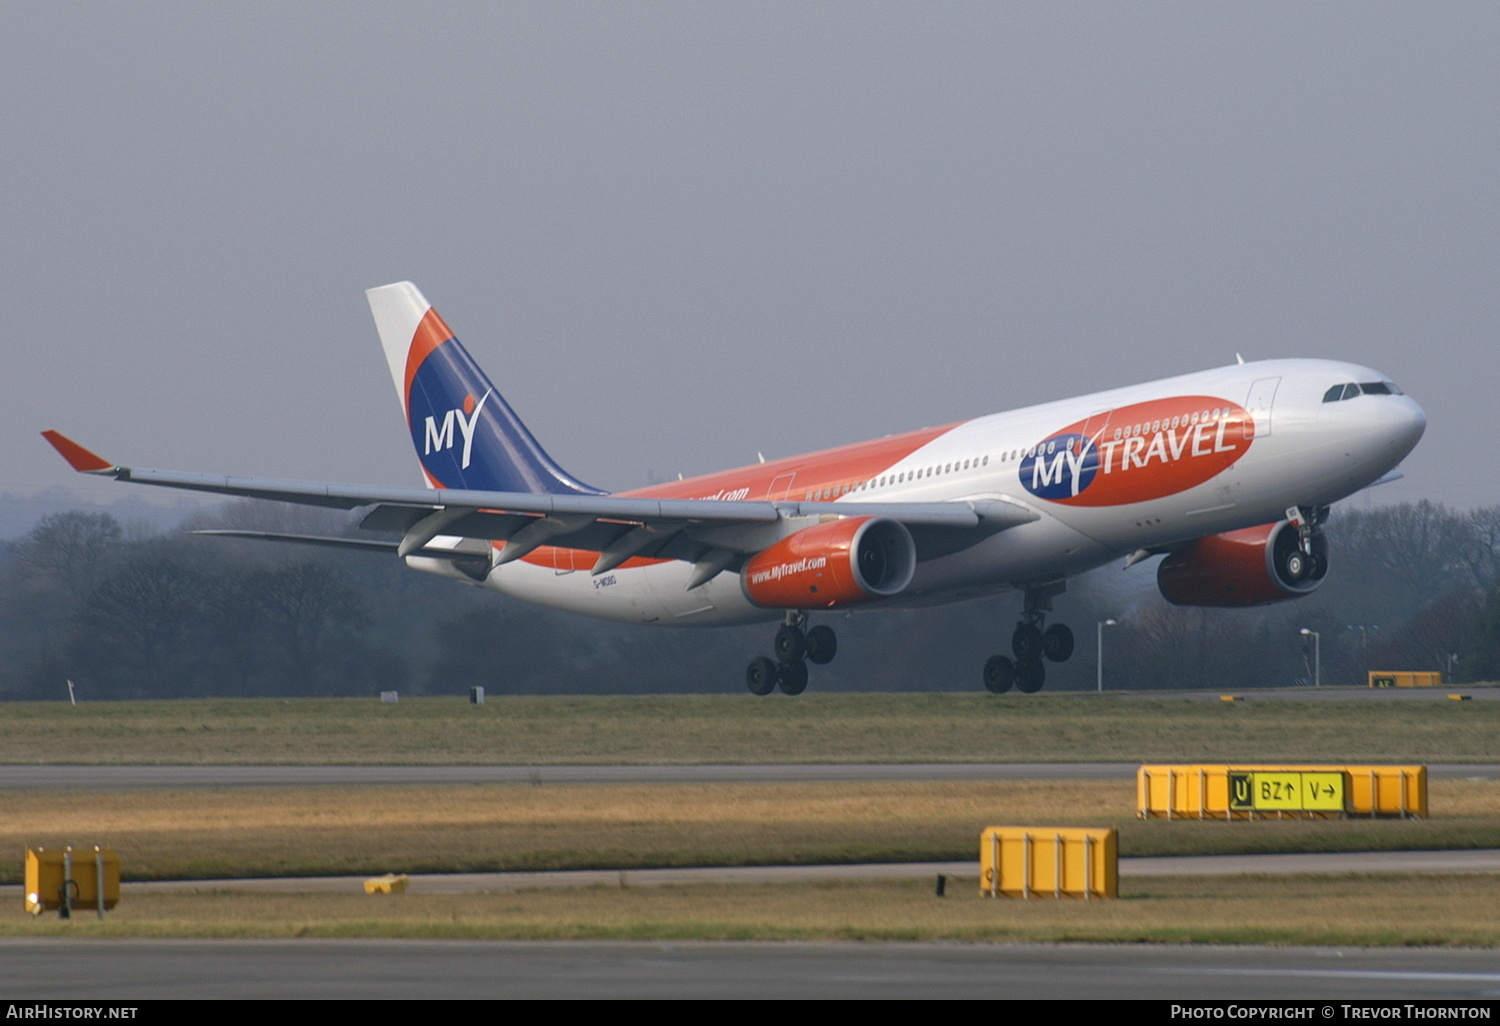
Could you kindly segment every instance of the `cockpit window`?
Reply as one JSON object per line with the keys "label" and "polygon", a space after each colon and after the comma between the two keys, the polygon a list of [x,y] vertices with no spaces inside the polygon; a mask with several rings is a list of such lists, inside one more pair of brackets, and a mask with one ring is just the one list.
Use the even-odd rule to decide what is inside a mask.
{"label": "cockpit window", "polygon": [[1362,394],[1369,395],[1400,395],[1404,394],[1394,383],[1387,381],[1363,383],[1348,383],[1333,386],[1326,391],[1322,401],[1326,403],[1352,399]]}

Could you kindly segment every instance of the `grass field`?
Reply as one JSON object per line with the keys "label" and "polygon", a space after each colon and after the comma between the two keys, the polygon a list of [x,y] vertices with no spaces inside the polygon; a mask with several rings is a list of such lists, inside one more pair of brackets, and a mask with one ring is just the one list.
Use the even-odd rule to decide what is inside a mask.
{"label": "grass field", "polygon": [[[25,846],[112,844],[121,854],[127,880],[420,872],[971,859],[986,824],[1117,825],[1123,855],[1500,847],[1500,781],[1434,780],[1429,821],[1141,822],[1131,781],[1020,781],[326,787],[0,792],[0,843],[17,857],[0,865],[0,881],[17,882]],[[744,696],[497,698],[480,707],[458,699],[228,700],[84,704],[0,703],[4,762],[126,764],[456,764],[1127,761],[1500,762],[1500,703],[1431,701],[1219,702],[1170,697],[919,695]],[[815,938],[1351,944],[1500,944],[1500,890],[1493,875],[1128,880],[1117,902],[986,901],[968,881],[938,901],[927,882],[730,885],[374,897],[332,894],[132,893],[106,921],[15,915],[0,918],[0,934],[92,936],[377,936],[539,938]]]}
{"label": "grass field", "polygon": [[1122,881],[1119,900],[996,900],[979,897],[976,880],[951,880],[947,898],[937,899],[930,882],[860,882],[781,885],[699,885],[643,888],[615,887],[461,895],[250,894],[228,890],[197,894],[131,893],[103,923],[84,911],[68,921],[20,914],[0,919],[0,936],[341,937],[692,939],[815,939],[1355,945],[1495,945],[1500,942],[1500,888],[1491,874],[1443,876],[1373,875],[1305,877],[1139,878]]}
{"label": "grass field", "polygon": [[1247,701],[1233,704],[1186,698],[1129,698],[1107,695],[858,694],[755,698],[738,694],[717,696],[493,697],[481,707],[457,698],[417,698],[384,705],[372,699],[202,700],[108,703],[0,703],[0,731],[6,739],[0,760],[7,763],[191,764],[552,764],[1119,761],[1307,761],[1500,762],[1500,702],[1398,701]]}
{"label": "grass field", "polygon": [[205,879],[237,877],[725,865],[805,864],[975,859],[980,831],[989,824],[1118,826],[1122,855],[1500,847],[1500,781],[1438,780],[1429,785],[1433,818],[1419,821],[1379,820],[1221,822],[1137,820],[1131,782],[1087,781],[909,782],[393,787],[315,787],[118,791],[0,792],[0,848],[18,856],[0,865],[0,882],[18,882],[25,847],[109,844],[121,852],[126,879]]}

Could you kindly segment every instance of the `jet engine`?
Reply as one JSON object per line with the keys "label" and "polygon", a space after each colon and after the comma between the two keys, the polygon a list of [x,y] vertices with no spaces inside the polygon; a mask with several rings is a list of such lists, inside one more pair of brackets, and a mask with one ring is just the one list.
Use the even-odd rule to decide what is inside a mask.
{"label": "jet engine", "polygon": [[912,581],[916,561],[915,545],[907,528],[898,521],[882,517],[862,516],[826,522],[801,530],[749,558],[741,572],[741,588],[752,603],[765,608],[820,609],[852,605],[898,594]]}
{"label": "jet engine", "polygon": [[1311,534],[1310,552],[1303,549],[1297,526],[1285,521],[1199,538],[1168,556],[1158,567],[1158,586],[1162,595],[1173,604],[1187,606],[1244,607],[1292,599],[1309,593],[1320,585],[1327,571],[1326,541],[1320,531]]}

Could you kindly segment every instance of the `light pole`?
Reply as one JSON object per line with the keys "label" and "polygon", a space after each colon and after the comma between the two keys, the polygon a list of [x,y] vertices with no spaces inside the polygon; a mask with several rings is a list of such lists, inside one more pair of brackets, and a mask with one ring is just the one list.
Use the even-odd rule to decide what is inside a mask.
{"label": "light pole", "polygon": [[1360,624],[1356,625],[1349,625],[1349,629],[1358,629],[1361,634],[1362,658],[1362,670],[1367,680],[1370,668],[1368,652],[1368,630],[1379,630],[1379,625],[1371,625]]}
{"label": "light pole", "polygon": [[1314,670],[1314,687],[1320,687],[1320,633],[1306,628],[1302,628],[1299,633],[1303,636],[1309,636],[1313,638],[1315,647]]}
{"label": "light pole", "polygon": [[1102,694],[1103,686],[1103,658],[1102,633],[1105,626],[1117,625],[1117,621],[1113,619],[1107,619],[1098,623],[1096,628],[1097,640],[1096,646],[1097,656],[1097,691]]}

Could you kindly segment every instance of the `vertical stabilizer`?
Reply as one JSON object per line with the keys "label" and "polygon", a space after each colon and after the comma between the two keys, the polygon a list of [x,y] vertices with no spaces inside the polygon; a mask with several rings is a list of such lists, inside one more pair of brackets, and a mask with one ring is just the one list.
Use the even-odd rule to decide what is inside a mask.
{"label": "vertical stabilizer", "polygon": [[399,282],[366,291],[367,297],[416,452],[430,487],[552,494],[604,494],[567,474],[547,455],[418,289],[411,282]]}

